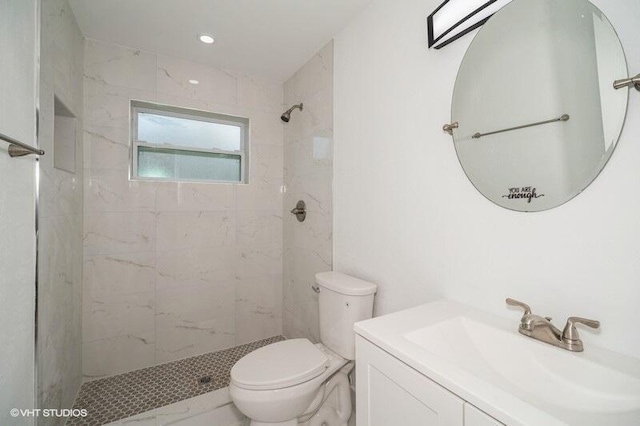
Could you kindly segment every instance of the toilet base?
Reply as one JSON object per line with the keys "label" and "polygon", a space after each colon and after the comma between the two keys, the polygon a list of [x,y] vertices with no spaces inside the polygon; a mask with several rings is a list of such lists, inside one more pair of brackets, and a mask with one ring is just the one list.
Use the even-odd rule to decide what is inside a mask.
{"label": "toilet base", "polygon": [[352,413],[352,408],[351,389],[349,383],[348,375],[355,365],[351,361],[340,370],[328,381],[324,384],[324,388],[320,394],[321,402],[310,411],[298,419],[299,426],[347,426]]}
{"label": "toilet base", "polygon": [[334,407],[324,407],[324,406],[319,409],[317,413],[306,422],[298,423],[298,426],[321,426],[325,425],[330,426],[347,426],[349,418],[345,419],[339,415]]}

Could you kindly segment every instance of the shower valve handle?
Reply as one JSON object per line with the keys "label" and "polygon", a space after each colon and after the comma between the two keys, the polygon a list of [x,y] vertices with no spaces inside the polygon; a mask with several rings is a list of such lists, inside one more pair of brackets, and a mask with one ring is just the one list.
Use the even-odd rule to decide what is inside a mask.
{"label": "shower valve handle", "polygon": [[295,208],[290,211],[293,215],[294,214],[299,222],[303,222],[306,218],[306,206],[305,201],[301,200],[299,201],[298,201]]}

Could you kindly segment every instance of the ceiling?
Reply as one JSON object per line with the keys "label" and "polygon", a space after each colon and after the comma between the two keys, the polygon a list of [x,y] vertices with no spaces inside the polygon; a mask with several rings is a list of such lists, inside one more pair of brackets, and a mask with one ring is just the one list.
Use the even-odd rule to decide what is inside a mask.
{"label": "ceiling", "polygon": [[[368,4],[370,0],[69,0],[84,37],[105,41],[224,68],[230,71],[264,77],[280,82],[285,81]],[[205,45],[196,38],[201,33],[211,33],[217,41],[212,45]]]}

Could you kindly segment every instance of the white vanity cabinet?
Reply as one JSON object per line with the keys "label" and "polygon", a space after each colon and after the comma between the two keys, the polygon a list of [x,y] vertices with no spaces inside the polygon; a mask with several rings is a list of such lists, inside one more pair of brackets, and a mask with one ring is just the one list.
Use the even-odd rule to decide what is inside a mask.
{"label": "white vanity cabinet", "polygon": [[469,426],[504,426],[504,424],[498,421],[477,408],[469,403],[465,401],[464,408],[464,425]]}
{"label": "white vanity cabinet", "polygon": [[502,424],[436,383],[362,337],[356,336],[356,372],[357,386],[356,399],[357,426],[411,426],[415,425],[426,426],[498,426]]}

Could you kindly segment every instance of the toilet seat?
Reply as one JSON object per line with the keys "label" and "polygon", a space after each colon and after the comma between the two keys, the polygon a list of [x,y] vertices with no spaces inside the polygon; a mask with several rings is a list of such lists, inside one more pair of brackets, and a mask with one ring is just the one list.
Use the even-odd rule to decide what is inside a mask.
{"label": "toilet seat", "polygon": [[234,365],[231,371],[231,380],[234,385],[240,388],[250,390],[269,390],[280,389],[301,384],[320,376],[329,367],[330,361],[326,354],[321,351],[309,339],[291,339],[265,346],[245,356]]}

